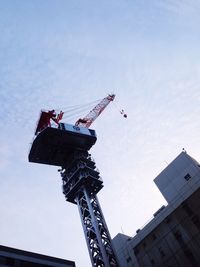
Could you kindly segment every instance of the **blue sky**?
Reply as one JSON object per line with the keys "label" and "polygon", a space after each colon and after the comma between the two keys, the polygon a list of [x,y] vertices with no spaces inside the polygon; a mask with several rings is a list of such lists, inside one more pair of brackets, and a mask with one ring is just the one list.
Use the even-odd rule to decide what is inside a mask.
{"label": "blue sky", "polygon": [[65,202],[61,189],[61,180],[56,168],[52,167],[28,163],[28,154],[39,113],[42,108],[66,108],[72,105],[84,104],[104,97],[109,93],[116,93],[116,105],[128,112],[128,119],[124,120],[112,103],[93,125],[99,138],[91,152],[101,172],[105,187],[98,195],[112,237],[122,230],[127,234],[133,235],[165,201],[152,181],[163,169],[171,161],[185,148],[191,156],[200,161],[200,128],[199,124],[200,104],[200,56],[199,49],[200,41],[199,18],[200,0],[140,0],[96,1],[86,0],[82,1],[46,0],[0,0],[0,76],[0,103],[2,110],[0,117],[1,132],[0,139],[0,205],[1,209],[0,226],[1,244],[74,260],[78,267],[91,266],[82,230],[77,207]]}

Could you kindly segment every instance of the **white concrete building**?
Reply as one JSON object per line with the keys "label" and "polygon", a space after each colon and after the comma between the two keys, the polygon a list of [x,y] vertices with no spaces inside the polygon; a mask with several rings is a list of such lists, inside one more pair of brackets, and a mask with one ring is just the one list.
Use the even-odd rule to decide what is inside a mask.
{"label": "white concrete building", "polygon": [[152,266],[172,267],[181,266],[181,267],[200,266],[200,167],[199,163],[184,151],[179,155],[153,180],[169,204],[161,207],[154,215],[154,218],[142,229],[138,229],[135,236],[131,237],[119,233],[113,240],[113,244],[121,267],[133,267],[143,266],[147,267]]}

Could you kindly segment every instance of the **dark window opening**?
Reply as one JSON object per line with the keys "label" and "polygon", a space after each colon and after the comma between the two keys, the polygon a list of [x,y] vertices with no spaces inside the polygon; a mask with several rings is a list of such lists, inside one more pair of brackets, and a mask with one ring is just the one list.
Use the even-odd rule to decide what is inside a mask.
{"label": "dark window opening", "polygon": [[155,265],[155,262],[152,258],[150,261],[152,265]]}
{"label": "dark window opening", "polygon": [[139,254],[139,249],[137,248],[132,249],[134,250],[134,254],[137,255]]}
{"label": "dark window opening", "polygon": [[188,205],[187,203],[184,203],[183,202],[182,207],[189,216],[193,215],[193,211],[191,209]]}
{"label": "dark window opening", "polygon": [[15,259],[7,257],[5,257],[5,261],[6,265],[11,266],[15,266]]}
{"label": "dark window opening", "polygon": [[188,248],[184,250],[184,253],[185,255],[191,263],[192,265],[190,266],[195,266],[193,267],[199,266],[198,263],[195,258],[192,252],[189,248]]}
{"label": "dark window opening", "polygon": [[181,235],[180,231],[176,231],[174,234],[175,238],[178,240],[182,240],[182,233]]}
{"label": "dark window opening", "polygon": [[194,215],[191,220],[192,220],[193,224],[199,229],[200,229],[200,223],[199,216],[198,215]]}
{"label": "dark window opening", "polygon": [[181,247],[184,247],[185,245],[185,243],[182,236],[181,232],[178,230],[175,232],[174,231],[174,236],[177,241]]}
{"label": "dark window opening", "polygon": [[152,237],[153,240],[156,240],[157,238],[156,234],[153,234]]}
{"label": "dark window opening", "polygon": [[161,257],[163,257],[161,258],[165,257],[165,252],[164,251],[160,246],[158,249]]}
{"label": "dark window opening", "polygon": [[127,263],[131,261],[131,257],[129,257],[126,259]]}
{"label": "dark window opening", "polygon": [[[5,257],[1,256],[0,257],[0,264],[3,264],[5,263]],[[1,266],[2,265],[0,265],[0,266]]]}
{"label": "dark window opening", "polygon": [[165,220],[165,221],[168,225],[171,221],[171,220],[168,216]]}
{"label": "dark window opening", "polygon": [[191,179],[192,178],[190,174],[188,172],[184,177],[185,180],[187,181]]}

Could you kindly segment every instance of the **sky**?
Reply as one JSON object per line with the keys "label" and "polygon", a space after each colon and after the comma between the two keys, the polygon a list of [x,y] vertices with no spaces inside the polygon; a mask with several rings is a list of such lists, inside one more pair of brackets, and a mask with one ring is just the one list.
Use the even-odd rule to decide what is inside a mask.
{"label": "sky", "polygon": [[[199,121],[200,109],[200,27],[200,0],[103,0],[99,1],[85,0],[0,0],[0,105],[2,109],[0,116],[0,228],[1,244],[22,249],[75,261],[78,267],[91,266],[77,206],[65,201],[61,186],[61,179],[56,167],[28,162],[28,155],[34,135],[36,125],[41,109],[66,109],[70,106],[83,105],[94,100],[103,98],[109,93],[116,93],[116,98],[93,124],[91,128],[95,129],[98,139],[91,151],[93,157],[104,181],[104,188],[97,194],[112,238],[120,232],[131,236],[152,218],[153,213],[166,202],[152,180],[185,148],[188,154],[200,162],[200,125]],[[120,116],[119,109],[124,109],[128,116],[127,120]],[[75,120],[64,121],[74,124]]]}

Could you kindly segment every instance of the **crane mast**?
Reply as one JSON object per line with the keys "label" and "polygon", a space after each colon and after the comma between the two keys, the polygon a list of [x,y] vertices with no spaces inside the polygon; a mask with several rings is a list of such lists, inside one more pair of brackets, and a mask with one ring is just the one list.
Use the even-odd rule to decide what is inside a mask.
{"label": "crane mast", "polygon": [[[72,125],[58,122],[58,128],[48,127],[39,127],[42,129],[34,140],[29,155],[29,162],[41,163],[51,165],[60,166],[59,171],[62,179],[63,187],[63,193],[67,201],[77,205],[79,210],[80,217],[91,261],[93,267],[119,267],[115,254],[112,247],[111,239],[108,228],[97,197],[97,193],[103,188],[103,182],[97,169],[94,161],[88,151],[95,143],[97,138],[94,130],[88,128],[107,106],[110,102],[114,100],[115,95],[108,95],[97,105],[90,111],[88,115],[83,118],[78,120],[75,125]],[[39,119],[40,125],[41,126],[41,122]]]}

